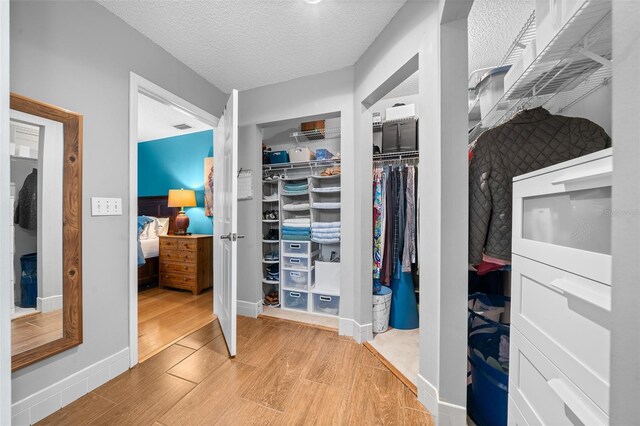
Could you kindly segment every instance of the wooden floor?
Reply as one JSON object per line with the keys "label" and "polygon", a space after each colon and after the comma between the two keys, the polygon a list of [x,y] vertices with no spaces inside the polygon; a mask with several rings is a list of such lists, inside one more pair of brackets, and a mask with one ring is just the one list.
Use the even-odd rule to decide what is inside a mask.
{"label": "wooden floor", "polygon": [[139,360],[143,361],[175,342],[179,339],[211,322],[215,319],[213,308],[212,290],[209,289],[196,296],[189,292],[165,289],[153,288],[138,292],[138,348]]}
{"label": "wooden floor", "polygon": [[229,359],[217,320],[176,343],[135,368],[121,375],[40,422],[44,425],[306,425],[433,425],[432,419],[408,389],[363,346],[334,332],[276,319],[238,317],[238,353],[235,359]]}
{"label": "wooden floor", "polygon": [[11,321],[12,354],[17,354],[53,341],[62,338],[63,334],[63,325],[62,310],[58,309],[47,313],[36,313],[17,318]]}

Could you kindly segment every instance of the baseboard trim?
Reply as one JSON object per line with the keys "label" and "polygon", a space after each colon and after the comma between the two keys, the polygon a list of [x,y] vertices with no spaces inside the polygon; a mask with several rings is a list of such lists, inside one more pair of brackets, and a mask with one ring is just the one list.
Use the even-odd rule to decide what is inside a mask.
{"label": "baseboard trim", "polygon": [[45,313],[45,312],[49,312],[55,310],[62,309],[63,305],[63,299],[62,295],[57,295],[55,296],[51,296],[44,298],[39,297],[36,299],[37,307],[37,311]]}
{"label": "baseboard trim", "polygon": [[339,318],[339,335],[349,336],[353,337],[355,341],[359,343],[364,343],[373,339],[372,323],[361,325],[352,319],[346,318]]}
{"label": "baseboard trim", "polygon": [[12,425],[17,426],[34,424],[86,394],[129,369],[129,347],[118,352],[83,369],[46,388],[12,404]]}
{"label": "baseboard trim", "polygon": [[445,426],[449,425],[454,426],[467,423],[467,416],[466,407],[446,402],[439,399],[438,389],[425,379],[422,375],[418,374],[418,399],[433,416],[435,420],[435,424]]}
{"label": "baseboard trim", "polygon": [[238,300],[237,303],[237,315],[244,316],[253,318],[257,318],[263,311],[262,300],[255,302],[250,302]]}

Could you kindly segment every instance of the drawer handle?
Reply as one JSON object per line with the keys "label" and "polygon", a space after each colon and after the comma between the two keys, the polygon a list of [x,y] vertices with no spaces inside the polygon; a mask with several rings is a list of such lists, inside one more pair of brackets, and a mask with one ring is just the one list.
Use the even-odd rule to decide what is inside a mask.
{"label": "drawer handle", "polygon": [[290,263],[295,264],[300,264],[301,262],[301,260],[297,258],[292,258],[291,260],[290,258]]}
{"label": "drawer handle", "polygon": [[291,292],[289,293],[290,297],[297,298],[301,297],[301,293]]}
{"label": "drawer handle", "polygon": [[593,170],[586,172],[571,174],[566,175],[552,181],[551,184],[555,185],[580,182],[580,181],[601,179],[605,178],[609,178],[612,176],[612,172],[611,168],[608,168],[595,171]]}
{"label": "drawer handle", "polygon": [[291,244],[289,245],[291,249],[300,249],[301,247],[301,245],[299,244]]}
{"label": "drawer handle", "polygon": [[328,296],[319,296],[319,299],[322,301],[327,302],[331,302],[332,298]]}
{"label": "drawer handle", "polygon": [[581,399],[572,392],[563,379],[559,378],[552,378],[547,383],[554,392],[562,401],[578,418],[584,425],[605,425],[607,423],[603,416],[589,408]]}
{"label": "drawer handle", "polygon": [[580,287],[575,283],[569,280],[563,279],[555,279],[550,284],[550,286],[564,294],[577,298],[608,312],[611,312],[611,296],[609,295],[605,296],[591,292]]}
{"label": "drawer handle", "polygon": [[293,277],[300,277],[302,276],[300,272],[290,272],[290,276]]}

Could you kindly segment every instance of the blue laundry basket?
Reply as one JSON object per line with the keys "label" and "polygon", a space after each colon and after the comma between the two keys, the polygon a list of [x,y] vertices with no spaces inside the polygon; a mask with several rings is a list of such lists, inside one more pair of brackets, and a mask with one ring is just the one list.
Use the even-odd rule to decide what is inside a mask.
{"label": "blue laundry basket", "polygon": [[[468,414],[478,426],[502,426],[507,424],[508,396],[508,374],[489,364],[486,360],[491,356],[498,361],[501,336],[511,334],[509,325],[501,323],[490,318],[485,311],[477,312],[472,309],[475,301],[479,300],[490,312],[492,307],[504,308],[510,302],[510,298],[502,296],[491,296],[477,293],[469,296],[468,323],[469,328],[468,349],[468,359],[470,366],[471,383],[468,387]],[[482,357],[477,354],[474,349],[478,350],[482,355]]]}
{"label": "blue laundry basket", "polygon": [[20,284],[21,288],[20,307],[27,308],[36,308],[37,288],[37,253],[30,253],[32,254],[27,254],[20,257],[21,267],[21,279]]}

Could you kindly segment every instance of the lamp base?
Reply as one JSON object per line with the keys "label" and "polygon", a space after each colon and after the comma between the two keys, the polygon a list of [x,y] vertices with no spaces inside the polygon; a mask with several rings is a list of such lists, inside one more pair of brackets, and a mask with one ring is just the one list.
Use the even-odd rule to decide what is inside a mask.
{"label": "lamp base", "polygon": [[187,233],[186,231],[189,226],[189,222],[190,222],[189,218],[184,211],[181,210],[177,216],[175,220],[176,229],[175,234],[176,235],[186,235]]}

